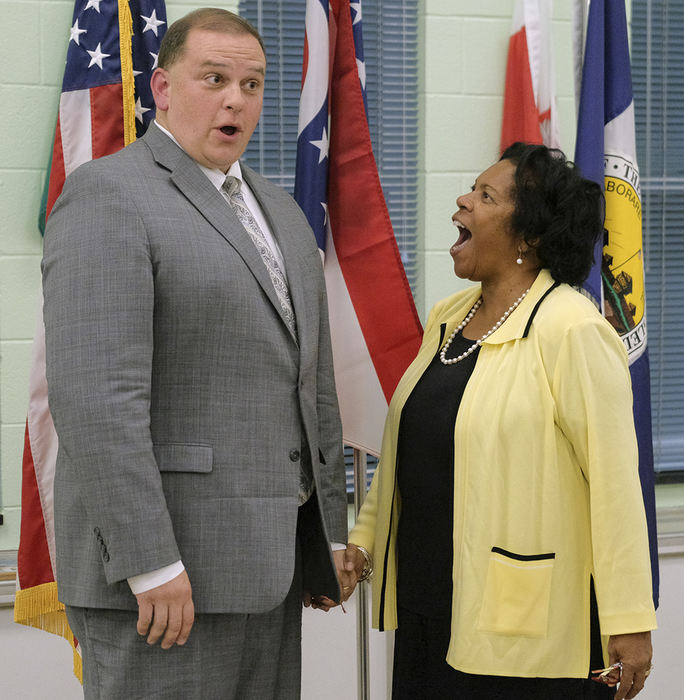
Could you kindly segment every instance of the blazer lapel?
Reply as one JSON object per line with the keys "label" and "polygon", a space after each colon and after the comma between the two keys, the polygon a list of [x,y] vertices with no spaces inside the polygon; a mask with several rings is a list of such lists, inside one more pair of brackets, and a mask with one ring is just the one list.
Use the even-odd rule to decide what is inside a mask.
{"label": "blazer lapel", "polygon": [[[199,212],[239,254],[260,285],[284,323],[287,327],[282,308],[265,265],[257,249],[230,206],[188,155],[152,123],[143,137],[158,164],[171,172],[170,178],[179,190],[196,208]],[[269,216],[269,224],[274,217]]]}
{"label": "blazer lapel", "polygon": [[312,293],[309,287],[308,275],[302,263],[301,240],[300,235],[305,235],[305,231],[298,228],[298,224],[293,224],[291,217],[283,218],[286,213],[283,209],[282,203],[275,200],[269,192],[261,184],[260,180],[251,169],[246,166],[242,165],[242,175],[258,200],[271,231],[279,246],[284,260],[291,300],[296,318],[298,339],[301,347],[310,329],[310,308]]}

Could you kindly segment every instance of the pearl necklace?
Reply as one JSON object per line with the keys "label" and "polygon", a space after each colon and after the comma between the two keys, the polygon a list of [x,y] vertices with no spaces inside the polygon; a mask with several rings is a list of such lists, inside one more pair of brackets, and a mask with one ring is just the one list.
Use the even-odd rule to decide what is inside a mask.
{"label": "pearl necklace", "polygon": [[489,330],[479,339],[474,342],[466,351],[454,358],[446,359],[446,354],[454,338],[472,319],[482,303],[482,296],[477,300],[465,318],[452,333],[440,352],[440,359],[443,364],[448,365],[454,364],[464,359],[474,352],[491,334],[499,328],[513,311],[522,301],[529,292],[529,287],[508,309],[494,326]]}

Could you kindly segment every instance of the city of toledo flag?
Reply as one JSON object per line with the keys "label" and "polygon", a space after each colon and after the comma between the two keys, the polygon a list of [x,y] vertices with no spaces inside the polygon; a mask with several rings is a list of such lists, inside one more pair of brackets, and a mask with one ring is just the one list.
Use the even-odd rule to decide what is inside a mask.
{"label": "city of toledo flag", "polygon": [[398,250],[373,155],[365,104],[365,73],[361,29],[361,3],[348,0],[307,0],[305,40],[295,187],[295,198],[310,222],[324,257],[324,267],[329,303],[336,383],[346,444],[373,454],[378,455],[388,403],[401,376],[416,354],[423,334]]}
{"label": "city of toledo flag", "polygon": [[[116,152],[143,134],[155,113],[149,81],[156,64],[160,41],[166,29],[165,0],[76,0],[67,51],[67,56],[49,176],[47,216],[61,191],[66,177],[83,162]],[[44,329],[40,312],[34,339],[29,386],[29,401],[22,471],[22,500],[17,589],[14,612],[15,622],[37,627],[64,637],[74,646],[74,672],[81,679],[81,661],[76,642],[68,626],[63,606],[57,599],[52,488],[57,451],[57,437],[48,408],[45,372],[45,346]]]}
{"label": "city of toledo flag", "polygon": [[[591,0],[586,27],[578,120],[575,161],[585,177],[602,185],[605,193],[605,238],[597,244],[594,267],[584,285],[586,291],[620,335],[628,352],[634,397],[634,415],[639,447],[639,471],[649,531],[654,601],[657,607],[659,582],[655,509],[649,366],[647,347],[641,201],[634,129],[634,109],[626,18],[624,0]],[[578,11],[574,19],[577,27],[584,21],[583,12]]]}

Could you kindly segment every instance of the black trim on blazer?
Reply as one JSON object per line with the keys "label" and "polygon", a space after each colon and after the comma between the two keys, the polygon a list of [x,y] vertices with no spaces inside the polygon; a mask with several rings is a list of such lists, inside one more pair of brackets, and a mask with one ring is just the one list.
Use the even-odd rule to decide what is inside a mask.
{"label": "black trim on blazer", "polygon": [[[390,517],[388,527],[387,538],[383,560],[382,575],[382,581],[379,608],[379,631],[385,631],[385,612],[386,598],[387,576],[387,569],[391,537],[392,525],[394,514],[394,505],[396,496],[398,479],[397,474],[398,470],[399,456],[397,452],[395,463],[395,467],[392,497],[390,504]],[[401,428],[401,421],[403,417],[403,408],[400,420],[398,435]]]}
{"label": "black trim on blazer", "polygon": [[531,561],[555,559],[555,553],[549,553],[533,555],[523,555],[511,552],[499,547],[492,547],[491,551],[515,560],[522,561]]}
{"label": "black trim on blazer", "polygon": [[446,332],[446,322],[440,325],[440,336],[439,341],[437,347],[438,354],[441,350],[442,343],[444,340]]}
{"label": "black trim on blazer", "polygon": [[543,295],[539,300],[533,309],[529,318],[522,337],[525,338],[528,336],[533,320],[541,304],[550,293],[561,284],[556,281]]}

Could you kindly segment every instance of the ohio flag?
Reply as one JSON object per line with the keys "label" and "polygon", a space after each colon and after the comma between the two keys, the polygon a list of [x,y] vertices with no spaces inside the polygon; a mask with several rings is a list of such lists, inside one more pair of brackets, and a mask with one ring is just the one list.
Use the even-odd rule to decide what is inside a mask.
{"label": "ohio flag", "polygon": [[551,0],[517,0],[514,10],[507,62],[501,142],[501,152],[516,141],[546,145],[556,148],[560,145],[557,112],[551,30]]}
{"label": "ohio flag", "polygon": [[361,3],[348,0],[307,0],[305,41],[295,188],[295,198],[306,214],[324,254],[324,267],[329,300],[336,380],[346,444],[378,455],[388,402],[401,375],[416,355],[423,334],[391,225],[372,150],[365,106],[365,72],[361,36]]}
{"label": "ohio flag", "polygon": [[[604,187],[606,208],[605,225],[607,240],[599,241],[595,255],[595,264],[584,287],[620,335],[628,352],[634,395],[634,415],[639,447],[639,470],[648,525],[652,568],[654,603],[658,603],[659,573],[658,569],[651,420],[649,366],[646,329],[641,199],[634,130],[634,109],[626,18],[624,0],[591,0],[586,28],[578,120],[575,161],[585,177]],[[583,8],[576,7],[575,25],[583,23]]]}
{"label": "ohio flag", "polygon": [[[68,41],[67,56],[50,170],[47,215],[61,191],[66,177],[83,162],[116,152],[143,133],[154,116],[154,105],[149,84],[151,73],[156,68],[159,45],[166,28],[165,0],[76,0]],[[52,491],[57,450],[57,437],[48,408],[45,372],[45,341],[41,307],[33,347],[29,392],[29,403],[23,460],[21,533],[18,557],[18,579],[14,615],[15,621],[64,636],[75,647],[74,664],[76,674],[81,678],[81,661],[62,606],[57,599]]]}

